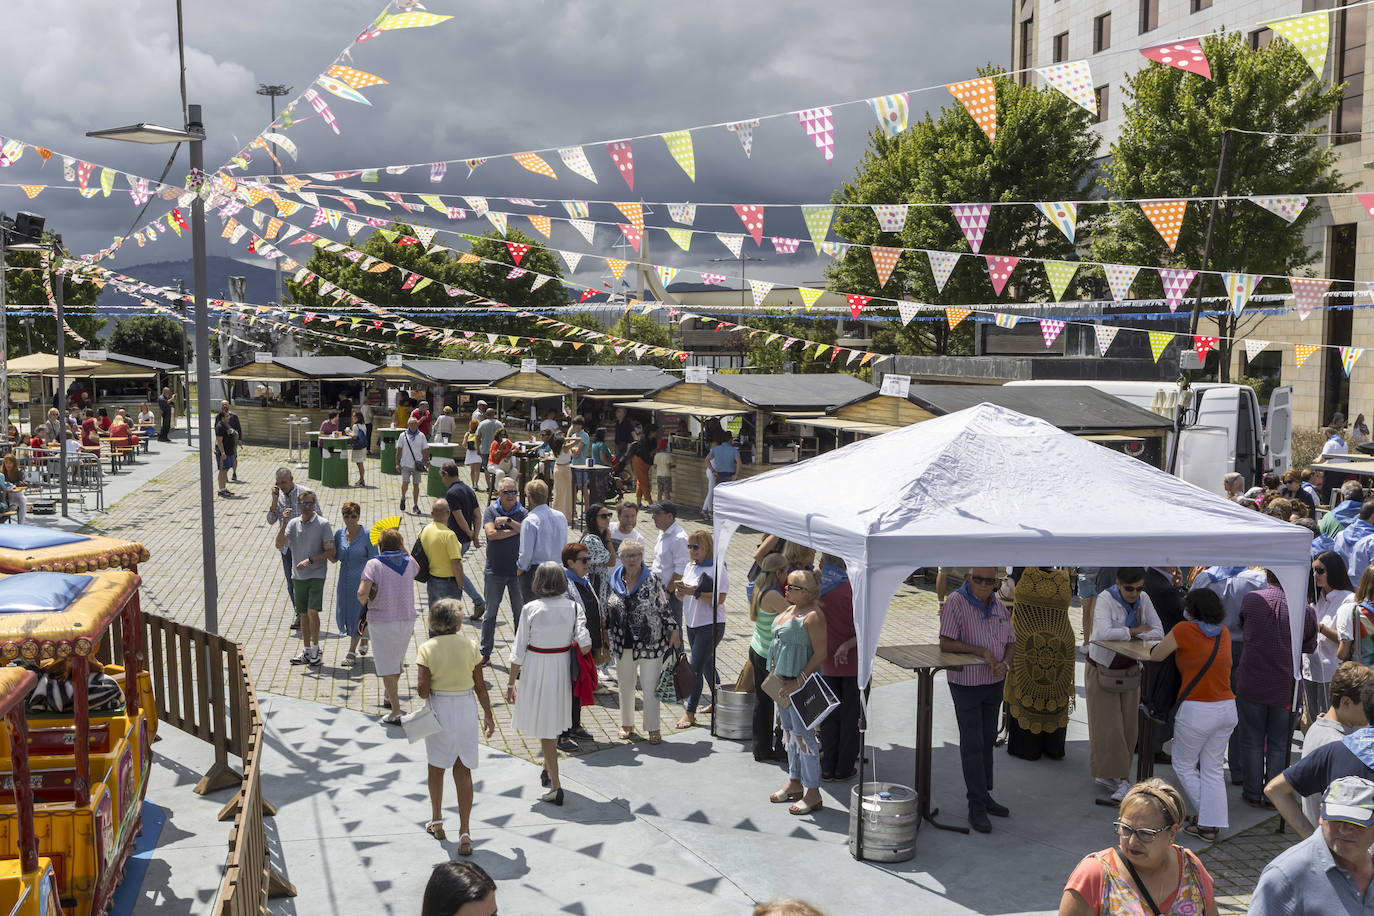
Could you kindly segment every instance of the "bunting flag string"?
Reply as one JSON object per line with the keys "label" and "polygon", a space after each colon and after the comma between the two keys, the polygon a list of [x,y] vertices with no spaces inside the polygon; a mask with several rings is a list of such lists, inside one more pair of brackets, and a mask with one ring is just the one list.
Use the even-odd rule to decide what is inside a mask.
{"label": "bunting flag string", "polygon": [[1327,10],[1263,23],[1291,43],[1307,63],[1317,78],[1321,79],[1325,69],[1325,63],[1329,41],[1329,14]]}
{"label": "bunting flag string", "polygon": [[1151,330],[1148,333],[1149,345],[1153,359],[1157,364],[1164,351],[1174,338],[1174,332],[1168,331]]}
{"label": "bunting flag string", "polygon": [[970,309],[947,307],[945,311],[948,326],[951,330],[958,326],[961,322],[972,314],[972,310]]}
{"label": "bunting flag string", "polygon": [[1294,344],[1296,365],[1300,369],[1311,355],[1321,349],[1321,345]]}
{"label": "bunting flag string", "polygon": [[995,140],[997,128],[997,109],[995,81],[989,76],[950,84],[946,87],[963,105],[975,122],[986,134],[990,142]]}
{"label": "bunting flag string", "polygon": [[1065,328],[1066,324],[1064,321],[1049,319],[1041,319],[1039,323],[1046,349],[1051,347]]}
{"label": "bunting flag string", "polygon": [[1036,203],[1036,207],[1066,238],[1071,243],[1075,241],[1077,214],[1077,204],[1070,202],[1050,202],[1048,203]]}
{"label": "bunting flag string", "polygon": [[1105,357],[1107,352],[1120,329],[1114,326],[1094,325],[1095,336],[1100,356]]}

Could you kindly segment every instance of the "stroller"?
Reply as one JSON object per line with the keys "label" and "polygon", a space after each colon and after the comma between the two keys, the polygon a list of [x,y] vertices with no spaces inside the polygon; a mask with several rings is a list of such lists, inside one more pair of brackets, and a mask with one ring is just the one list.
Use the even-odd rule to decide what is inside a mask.
{"label": "stroller", "polygon": [[624,462],[618,458],[612,458],[612,471],[606,475],[606,488],[603,498],[603,505],[617,504],[629,493],[634,494],[634,482],[632,478],[632,473],[628,467],[628,462]]}

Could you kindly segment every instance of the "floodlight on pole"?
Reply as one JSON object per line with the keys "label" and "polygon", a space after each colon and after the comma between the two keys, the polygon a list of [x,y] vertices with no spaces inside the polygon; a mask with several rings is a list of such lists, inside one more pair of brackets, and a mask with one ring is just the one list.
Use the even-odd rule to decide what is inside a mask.
{"label": "floodlight on pole", "polygon": [[[218,589],[214,529],[214,451],[212,429],[213,415],[209,362],[205,206],[200,186],[192,186],[191,229],[193,253],[193,287],[195,307],[195,354],[199,405],[198,409],[202,554],[202,566],[206,631],[217,633]],[[187,126],[181,130],[143,123],[127,127],[87,132],[87,136],[147,144],[188,142],[192,184],[205,181],[203,153],[205,136],[200,105],[187,105]],[[189,412],[189,378],[187,382],[188,401],[186,407]]]}
{"label": "floodlight on pole", "polygon": [[[271,118],[269,123],[275,131],[276,111],[276,99],[290,94],[292,87],[281,84],[271,84],[259,83],[256,93],[263,96],[269,97],[271,109]],[[284,305],[282,269],[279,257],[274,262],[275,290],[276,295],[275,300],[278,306]],[[273,157],[273,175],[280,175],[280,166],[274,154]]]}
{"label": "floodlight on pole", "polygon": [[[0,211],[0,417],[8,426],[10,405],[8,370],[7,307],[7,278],[6,251],[45,250],[42,239],[45,222],[43,217],[32,213],[20,211],[12,220]],[[32,415],[29,421],[32,427]]]}

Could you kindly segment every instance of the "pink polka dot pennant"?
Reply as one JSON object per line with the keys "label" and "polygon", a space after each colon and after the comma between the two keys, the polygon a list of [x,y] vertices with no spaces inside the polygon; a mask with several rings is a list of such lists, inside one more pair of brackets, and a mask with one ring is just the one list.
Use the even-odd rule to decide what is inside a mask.
{"label": "pink polka dot pennant", "polygon": [[1289,281],[1295,307],[1301,320],[1306,320],[1315,308],[1320,305],[1332,282],[1330,279],[1289,277]]}
{"label": "pink polka dot pennant", "polygon": [[734,205],[733,208],[756,243],[761,246],[762,242],[764,211],[763,206],[755,205]]}
{"label": "pink polka dot pennant", "polygon": [[857,319],[868,303],[873,297],[854,294],[848,294],[846,297],[853,318]]}
{"label": "pink polka dot pennant", "polygon": [[640,253],[642,240],[642,232],[638,229],[631,225],[622,223],[619,226],[625,238],[631,245],[634,249],[636,253]]}
{"label": "pink polka dot pennant", "polygon": [[633,190],[634,182],[633,152],[629,141],[620,141],[607,144],[607,150],[614,164],[630,189]]}
{"label": "pink polka dot pennant", "polygon": [[1205,359],[1208,353],[1217,345],[1219,338],[1215,336],[1207,336],[1193,335],[1193,345],[1200,358]]}
{"label": "pink polka dot pennant", "polygon": [[1009,256],[987,255],[984,257],[995,293],[1000,296],[1013,271],[1019,262],[1019,257]]}
{"label": "pink polka dot pennant", "polygon": [[990,141],[995,140],[997,128],[997,107],[995,82],[991,76],[950,84],[946,87],[964,106],[978,126],[984,130]]}
{"label": "pink polka dot pennant", "polygon": [[833,161],[833,136],[834,132],[832,109],[827,107],[796,111],[796,114],[806,133],[813,141],[817,149],[822,152],[827,162]]}
{"label": "pink polka dot pennant", "polygon": [[1184,41],[1169,43],[1144,48],[1139,52],[1145,57],[1163,64],[1194,73],[1210,80],[1212,76],[1210,66],[1198,38]]}

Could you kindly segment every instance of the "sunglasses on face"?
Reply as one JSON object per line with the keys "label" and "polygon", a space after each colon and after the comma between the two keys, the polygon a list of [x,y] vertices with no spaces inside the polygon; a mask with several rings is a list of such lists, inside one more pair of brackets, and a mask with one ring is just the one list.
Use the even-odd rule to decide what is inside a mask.
{"label": "sunglasses on face", "polygon": [[805,586],[794,584],[788,583],[785,590],[789,591],[798,590],[806,591],[807,590]]}
{"label": "sunglasses on face", "polygon": [[1128,593],[1133,594],[1141,592],[1143,589],[1143,585],[1120,585],[1119,588],[1124,595]]}
{"label": "sunglasses on face", "polygon": [[359,518],[359,513],[346,512],[341,514],[343,518]]}
{"label": "sunglasses on face", "polygon": [[498,491],[502,495],[518,495],[518,491],[514,489],[503,489]]}
{"label": "sunglasses on face", "polygon": [[608,512],[604,513],[600,513],[597,518],[604,519],[610,519],[614,517],[613,513]]}
{"label": "sunglasses on face", "polygon": [[1314,575],[1325,575],[1327,570],[1323,567],[1319,567],[1315,566],[1311,568]]}
{"label": "sunglasses on face", "polygon": [[970,581],[975,584],[985,586],[1000,586],[1002,579],[978,576],[970,576]]}

